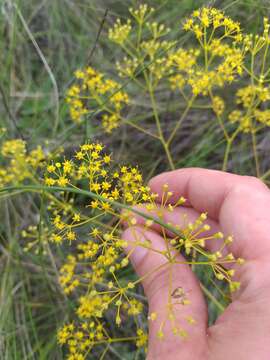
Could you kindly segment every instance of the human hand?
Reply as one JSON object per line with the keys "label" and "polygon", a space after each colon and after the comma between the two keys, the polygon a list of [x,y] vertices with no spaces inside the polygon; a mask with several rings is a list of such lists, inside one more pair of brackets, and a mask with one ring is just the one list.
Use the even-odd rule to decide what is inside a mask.
{"label": "human hand", "polygon": [[[270,360],[270,195],[270,191],[261,181],[255,178],[235,175],[218,171],[192,168],[163,173],[150,181],[151,190],[160,195],[164,184],[168,184],[169,190],[174,193],[169,202],[173,203],[182,194],[188,201],[186,207],[182,206],[167,214],[169,221],[174,224],[179,223],[180,215],[185,213],[192,222],[203,212],[207,212],[213,232],[221,231],[227,235],[233,235],[234,241],[229,245],[227,250],[233,253],[235,257],[240,257],[246,260],[245,264],[237,268],[235,279],[241,282],[241,288],[233,295],[232,302],[226,309],[213,326],[207,327],[207,307],[198,282],[189,265],[183,264],[174,266],[172,279],[174,288],[181,287],[189,291],[190,305],[180,307],[177,316],[177,321],[181,322],[185,316],[192,315],[196,321],[196,325],[188,326],[188,338],[183,340],[173,335],[169,325],[164,325],[164,339],[157,339],[158,321],[149,321],[149,339],[147,360],[165,359],[220,360]],[[168,275],[165,268],[143,279],[143,286],[149,305],[149,313],[156,312],[161,320],[166,316],[166,308],[168,288]],[[138,246],[131,255],[131,261],[138,275],[142,276],[158,266],[164,262],[164,257]],[[137,226],[125,230],[123,236],[131,244],[135,233],[137,237],[144,236],[160,249],[164,248],[164,241],[157,226],[142,233],[141,228]],[[207,247],[213,251],[214,243],[207,243]]]}

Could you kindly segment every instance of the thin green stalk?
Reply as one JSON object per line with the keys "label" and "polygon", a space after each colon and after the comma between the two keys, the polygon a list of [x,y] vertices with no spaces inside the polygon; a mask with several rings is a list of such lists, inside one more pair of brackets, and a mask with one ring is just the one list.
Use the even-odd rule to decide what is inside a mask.
{"label": "thin green stalk", "polygon": [[151,100],[151,102],[153,110],[154,116],[156,123],[156,124],[160,139],[162,139],[164,140],[163,132],[161,126],[159,117],[157,109],[156,101],[154,96],[154,92],[150,80],[148,83],[149,92]]}
{"label": "thin green stalk", "polygon": [[208,69],[208,50],[207,35],[207,30],[205,26],[204,27],[204,50],[205,66],[205,71],[209,70]]}
{"label": "thin green stalk", "polygon": [[174,162],[172,158],[171,153],[168,146],[166,142],[161,141],[162,143],[166,154],[170,165],[171,170],[175,170],[175,167]]}
{"label": "thin green stalk", "polygon": [[[220,115],[218,113],[217,115],[217,119],[220,126],[223,132],[224,136],[227,141],[229,141],[230,138],[228,133],[225,127],[222,119]],[[210,89],[209,94],[213,105],[214,102],[214,98],[212,90],[211,91]]]}
{"label": "thin green stalk", "polygon": [[59,92],[57,83],[52,71],[44,55],[34,37],[23,16],[16,4],[14,4],[14,7],[23,26],[28,36],[36,50],[45,68],[52,83],[53,87],[54,94],[55,108],[55,120],[52,133],[52,137],[56,137],[55,136],[57,132],[60,121],[59,113],[60,109],[59,100]]}
{"label": "thin green stalk", "polygon": [[46,191],[49,192],[57,192],[61,191],[74,193],[86,196],[99,201],[107,203],[117,208],[122,209],[128,210],[146,219],[151,220],[156,223],[160,225],[169,231],[178,236],[185,238],[183,234],[172,226],[166,223],[159,219],[145,213],[133,207],[111,200],[104,198],[100,195],[97,194],[90,191],[84,190],[74,187],[67,187],[53,186],[49,187],[40,185],[20,185],[16,186],[11,186],[5,187],[0,189],[0,193],[7,193],[15,191],[20,190],[27,192],[29,191],[40,192]]}
{"label": "thin green stalk", "polygon": [[147,135],[154,138],[159,140],[160,139],[159,136],[156,135],[146,130],[140,126],[131,121],[127,119],[125,119],[121,117],[121,121],[124,123],[128,124],[130,126],[135,128],[139,131],[142,132]]}
{"label": "thin green stalk", "polygon": [[211,293],[201,282],[200,285],[200,286],[205,295],[216,305],[221,312],[224,312],[225,308],[224,307]]}
{"label": "thin green stalk", "polygon": [[255,131],[251,131],[252,141],[252,146],[254,157],[256,169],[256,175],[259,179],[260,175],[260,168],[258,154],[257,149],[256,136]]}
{"label": "thin green stalk", "polygon": [[266,179],[267,179],[268,176],[270,176],[270,169],[264,173],[264,174],[259,178],[264,181]]}
{"label": "thin green stalk", "polygon": [[232,142],[230,138],[228,141],[227,139],[227,143],[224,155],[223,163],[222,167],[222,171],[227,171],[228,161],[229,155],[231,150],[232,144]]}
{"label": "thin green stalk", "polygon": [[254,65],[255,57],[253,52],[251,55],[251,83],[253,87],[254,85],[254,75],[255,77],[254,72]]}
{"label": "thin green stalk", "polygon": [[231,151],[232,145],[236,137],[240,131],[240,128],[236,129],[236,130],[231,137],[226,138],[227,143],[224,155],[224,157],[222,169],[223,171],[227,171],[227,168],[229,155]]}
{"label": "thin green stalk", "polygon": [[154,96],[154,92],[152,86],[151,81],[148,81],[147,84],[148,84],[149,92],[155,120],[159,136],[160,142],[161,142],[166,154],[170,167],[173,171],[175,168],[175,167],[169,148],[167,143],[165,140],[161,126],[161,125],[157,109],[156,101]]}
{"label": "thin green stalk", "polygon": [[195,97],[193,96],[191,100],[188,103],[185,109],[180,118],[176,124],[171,134],[166,143],[167,143],[168,147],[169,146],[176,134],[180,127],[182,123],[189,111],[192,106],[192,105],[194,101]]}
{"label": "thin green stalk", "polygon": [[269,42],[267,42],[266,48],[264,53],[262,65],[261,72],[261,76],[263,76],[265,71],[266,61],[269,48]]}

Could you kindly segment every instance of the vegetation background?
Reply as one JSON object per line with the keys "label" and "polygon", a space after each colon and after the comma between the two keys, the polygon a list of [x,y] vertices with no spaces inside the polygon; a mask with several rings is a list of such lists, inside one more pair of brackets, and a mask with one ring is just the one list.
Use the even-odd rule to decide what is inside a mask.
{"label": "vegetation background", "polygon": [[[130,128],[123,126],[114,132],[112,136],[105,136],[98,123],[90,119],[82,126],[75,126],[70,119],[67,106],[64,100],[66,90],[72,81],[74,70],[88,64],[109,74],[118,55],[117,50],[108,40],[107,32],[117,17],[126,18],[129,6],[141,3],[137,1],[114,0],[0,0],[0,117],[1,135],[6,138],[24,138],[31,147],[45,144],[52,149],[61,145],[67,154],[87,139],[101,139],[120,161],[138,164],[148,178],[166,169],[166,162],[158,145]],[[62,349],[56,343],[56,331],[68,317],[68,313],[72,311],[73,305],[65,300],[57,281],[57,264],[55,258],[49,254],[46,260],[38,254],[24,253],[21,238],[22,229],[34,222],[40,211],[30,195],[1,200],[0,218],[0,360],[38,359],[63,359]],[[192,40],[180,29],[182,19],[200,6],[209,5],[226,10],[226,14],[241,22],[246,32],[256,32],[262,29],[262,18],[270,14],[270,0],[216,1],[188,0],[148,0],[148,4],[159,8],[157,20],[166,23],[175,31],[179,41],[185,43]],[[181,133],[174,145],[173,152],[177,167],[198,166],[212,168],[220,168],[222,144],[223,138],[219,130],[212,126],[211,114],[204,113],[201,117],[191,111]],[[242,151],[229,162],[229,170],[242,174],[254,174],[253,156],[244,151],[249,145],[244,136],[239,138],[239,146]],[[167,127],[171,126],[178,115],[174,110],[177,100],[162,92],[159,96],[159,108]],[[269,170],[270,133],[257,140],[263,171]],[[133,359],[136,354],[129,350],[125,355],[116,348],[111,348],[107,356],[111,359]],[[149,104],[138,95],[131,99],[133,103],[145,108],[146,120],[153,116]],[[214,319],[218,311],[214,304],[209,304],[210,322]],[[59,262],[64,255],[59,251]],[[225,94],[229,102],[231,94]]]}

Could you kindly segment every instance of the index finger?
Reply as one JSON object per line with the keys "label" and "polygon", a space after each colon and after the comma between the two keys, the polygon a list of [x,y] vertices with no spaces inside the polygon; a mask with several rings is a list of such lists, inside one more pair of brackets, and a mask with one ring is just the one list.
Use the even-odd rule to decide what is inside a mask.
{"label": "index finger", "polygon": [[153,192],[161,196],[162,194],[162,187],[164,184],[168,184],[169,191],[173,191],[173,196],[169,199],[172,203],[177,201],[180,196],[183,196],[190,202],[191,206],[199,212],[207,212],[211,218],[218,220],[221,208],[232,190],[238,187],[252,187],[260,191],[269,192],[268,188],[259,180],[252,177],[236,175],[220,171],[197,168],[187,168],[163,173],[151,179],[149,184]]}
{"label": "index finger", "polygon": [[232,249],[236,255],[251,259],[262,255],[270,252],[270,243],[269,239],[270,229],[270,192],[266,185],[256,178],[231,174],[219,171],[196,168],[189,168],[168,172],[157,176],[150,181],[151,190],[162,196],[162,186],[167,183],[169,190],[174,193],[170,200],[173,204],[181,196],[185,197],[193,208],[199,212],[207,212],[211,218],[217,220],[225,233],[234,235],[236,239]]}

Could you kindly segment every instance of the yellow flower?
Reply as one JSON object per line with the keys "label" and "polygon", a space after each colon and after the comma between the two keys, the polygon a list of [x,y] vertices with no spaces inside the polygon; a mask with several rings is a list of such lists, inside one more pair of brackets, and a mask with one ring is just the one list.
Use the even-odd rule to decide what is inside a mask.
{"label": "yellow flower", "polygon": [[132,28],[130,19],[124,24],[122,24],[120,19],[117,19],[113,27],[114,28],[109,29],[109,33],[108,36],[110,40],[118,44],[123,45],[126,40]]}
{"label": "yellow flower", "polygon": [[63,164],[63,169],[65,174],[69,174],[72,170],[72,162],[69,160],[65,160],[65,162]]}
{"label": "yellow flower", "polygon": [[47,170],[49,173],[53,173],[55,171],[56,167],[52,164],[47,166]]}
{"label": "yellow flower", "polygon": [[51,186],[55,185],[55,180],[52,178],[46,177],[45,179],[45,183],[47,186]]}
{"label": "yellow flower", "polygon": [[57,184],[62,187],[65,187],[68,183],[68,179],[64,176],[60,176],[57,180]]}
{"label": "yellow flower", "polygon": [[225,106],[224,102],[222,98],[218,96],[215,96],[213,99],[213,104],[212,102],[213,110],[218,116],[221,116],[223,114]]}
{"label": "yellow flower", "polygon": [[61,243],[63,240],[63,238],[58,234],[52,234],[51,237],[51,241],[57,244]]}
{"label": "yellow flower", "polygon": [[75,232],[71,231],[68,231],[66,235],[68,240],[70,241],[74,241],[76,239],[76,235]]}
{"label": "yellow flower", "polygon": [[81,218],[80,214],[74,214],[73,218],[71,219],[75,222],[79,222]]}

